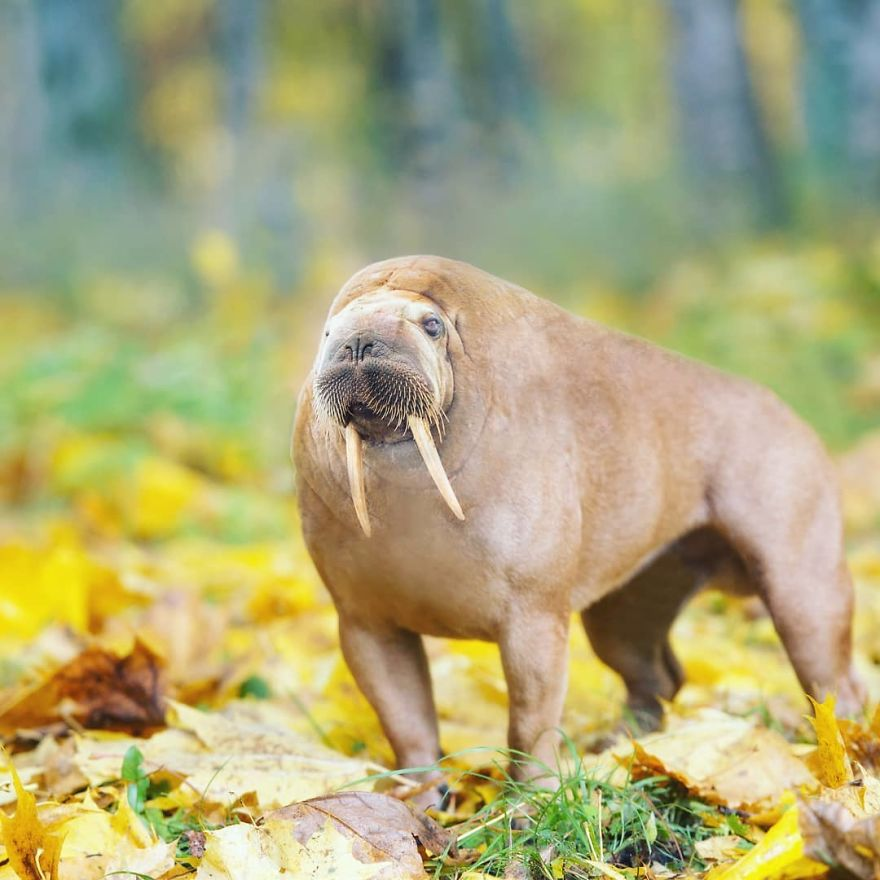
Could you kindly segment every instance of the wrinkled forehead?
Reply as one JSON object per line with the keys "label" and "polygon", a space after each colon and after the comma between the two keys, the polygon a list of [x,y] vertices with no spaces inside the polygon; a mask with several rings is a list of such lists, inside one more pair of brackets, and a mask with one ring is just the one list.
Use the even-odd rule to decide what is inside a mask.
{"label": "wrinkled forehead", "polygon": [[331,315],[331,320],[339,318],[354,318],[360,315],[366,316],[380,311],[383,315],[392,315],[406,320],[420,321],[427,315],[438,311],[436,304],[426,296],[411,291],[385,287],[381,287],[372,291],[361,294],[340,308],[335,308]]}

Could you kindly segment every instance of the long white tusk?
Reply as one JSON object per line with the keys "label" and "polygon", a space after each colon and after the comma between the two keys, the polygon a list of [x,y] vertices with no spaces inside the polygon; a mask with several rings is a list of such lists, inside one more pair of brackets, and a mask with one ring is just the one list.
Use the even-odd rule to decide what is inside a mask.
{"label": "long white tusk", "polygon": [[429,428],[425,420],[409,414],[407,421],[416,444],[427,469],[442,497],[456,517],[460,520],[464,520],[465,516],[450,483],[436,448]]}
{"label": "long white tusk", "polygon": [[351,494],[357,518],[364,533],[367,537],[371,537],[371,527],[367,508],[364,477],[362,443],[361,438],[353,424],[350,421],[345,430],[347,468]]}

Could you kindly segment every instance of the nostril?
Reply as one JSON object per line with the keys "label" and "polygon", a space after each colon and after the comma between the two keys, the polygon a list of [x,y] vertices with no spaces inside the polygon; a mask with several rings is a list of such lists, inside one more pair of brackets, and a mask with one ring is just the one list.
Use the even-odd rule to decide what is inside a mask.
{"label": "nostril", "polygon": [[365,340],[370,340],[370,336],[364,337],[358,336],[356,337],[351,337],[343,344],[336,349],[336,354],[333,356],[336,361],[346,361],[350,363],[356,364],[364,362],[367,358],[376,356],[376,342]]}

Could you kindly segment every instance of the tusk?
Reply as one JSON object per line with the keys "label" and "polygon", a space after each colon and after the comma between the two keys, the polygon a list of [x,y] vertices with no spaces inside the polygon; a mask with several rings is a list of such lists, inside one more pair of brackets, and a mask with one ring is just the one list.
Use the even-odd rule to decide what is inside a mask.
{"label": "tusk", "polygon": [[364,533],[367,537],[371,537],[371,528],[366,501],[363,464],[363,454],[361,438],[353,424],[349,422],[345,430],[347,468],[351,494],[357,518]]}
{"label": "tusk", "polygon": [[408,424],[419,451],[428,471],[441,495],[451,510],[459,520],[464,520],[465,516],[450,483],[436,448],[429,428],[425,420],[417,416],[409,415],[407,419]]}

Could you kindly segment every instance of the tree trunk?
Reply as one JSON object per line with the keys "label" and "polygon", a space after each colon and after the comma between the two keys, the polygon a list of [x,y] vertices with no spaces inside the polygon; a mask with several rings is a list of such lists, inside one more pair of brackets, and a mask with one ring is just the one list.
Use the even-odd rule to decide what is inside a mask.
{"label": "tree trunk", "polygon": [[873,203],[880,194],[880,23],[880,0],[842,0],[832,3],[822,0],[802,0],[794,5],[804,42],[803,95],[808,137],[807,147],[813,169],[824,192],[825,199],[843,207],[852,205],[853,200]]}
{"label": "tree trunk", "polygon": [[446,170],[452,163],[451,148],[455,140],[458,119],[453,79],[442,44],[439,0],[389,0],[382,4],[376,18],[374,74],[375,90],[380,109],[379,118],[392,168],[406,170],[414,179],[424,201],[432,202],[439,196]]}
{"label": "tree trunk", "polygon": [[50,165],[69,184],[80,189],[110,186],[124,164],[133,141],[133,112],[124,55],[118,36],[117,21],[120,5],[116,0],[36,0],[37,32],[41,61],[41,74],[46,112],[45,139]]}
{"label": "tree trunk", "polygon": [[695,179],[701,195],[703,219],[709,228],[725,224],[724,206],[730,206],[749,215],[762,227],[782,224],[786,213],[781,184],[753,90],[739,28],[738,0],[668,0],[671,9],[675,41],[672,50],[673,73],[678,100],[683,150],[689,172]]}
{"label": "tree trunk", "polygon": [[859,16],[850,57],[852,65],[850,83],[850,99],[851,117],[848,129],[848,150],[854,175],[855,192],[872,205],[880,194],[880,0],[863,0],[855,5]]}
{"label": "tree trunk", "polygon": [[46,110],[41,82],[36,17],[33,3],[21,1],[0,3],[0,83],[9,84],[0,90],[0,190],[8,195],[4,205],[8,216],[3,220],[21,220],[40,213],[34,202],[34,182],[41,164],[40,154],[44,138],[43,131]]}

